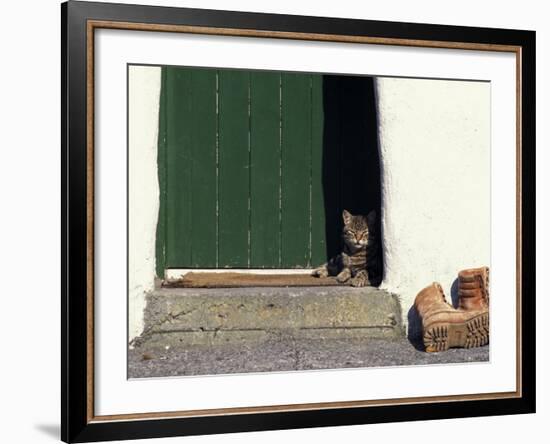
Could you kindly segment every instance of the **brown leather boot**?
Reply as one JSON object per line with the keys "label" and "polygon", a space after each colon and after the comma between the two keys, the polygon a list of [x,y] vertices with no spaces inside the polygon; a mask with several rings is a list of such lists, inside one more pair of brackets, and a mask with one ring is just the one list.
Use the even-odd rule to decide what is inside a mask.
{"label": "brown leather boot", "polygon": [[458,277],[458,283],[459,309],[466,310],[481,310],[489,308],[489,267],[481,267],[479,268],[466,269],[459,272]]}
{"label": "brown leather boot", "polygon": [[423,341],[427,352],[438,352],[447,350],[454,347],[472,348],[487,344],[489,340],[489,315],[487,309],[479,310],[457,310],[447,302],[442,287],[438,282],[434,283],[420,291],[415,300],[414,304],[422,320],[423,332]]}

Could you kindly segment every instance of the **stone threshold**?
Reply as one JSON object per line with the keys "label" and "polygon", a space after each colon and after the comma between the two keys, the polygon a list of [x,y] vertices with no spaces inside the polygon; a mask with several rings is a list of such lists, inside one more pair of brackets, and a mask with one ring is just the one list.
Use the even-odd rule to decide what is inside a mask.
{"label": "stone threshold", "polygon": [[145,312],[145,325],[143,334],[134,340],[132,345],[137,346],[145,343],[156,346],[187,345],[209,345],[247,341],[260,342],[283,336],[289,338],[310,339],[385,338],[404,337],[400,303],[396,295],[374,287],[355,288],[347,286],[306,287],[194,288],[159,288],[148,294]]}

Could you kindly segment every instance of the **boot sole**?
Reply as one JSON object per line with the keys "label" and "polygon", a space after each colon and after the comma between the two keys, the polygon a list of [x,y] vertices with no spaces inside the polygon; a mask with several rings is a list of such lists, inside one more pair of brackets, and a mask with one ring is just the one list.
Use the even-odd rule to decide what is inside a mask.
{"label": "boot sole", "polygon": [[423,341],[427,352],[439,352],[448,350],[450,348],[471,348],[483,346],[489,343],[489,313],[487,312],[475,316],[466,321],[456,323],[442,322],[434,324],[425,330]]}

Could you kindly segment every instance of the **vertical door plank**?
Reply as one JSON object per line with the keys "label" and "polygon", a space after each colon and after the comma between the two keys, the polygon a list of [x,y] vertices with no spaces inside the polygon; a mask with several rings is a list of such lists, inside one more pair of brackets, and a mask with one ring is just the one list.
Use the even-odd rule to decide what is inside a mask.
{"label": "vertical door plank", "polygon": [[316,267],[324,263],[327,259],[325,227],[325,205],[323,187],[323,141],[324,121],[323,98],[323,75],[312,75],[312,88],[311,95],[312,99],[311,108],[311,217],[311,255],[310,266]]}
{"label": "vertical door plank", "polygon": [[166,171],[167,181],[166,214],[167,229],[166,236],[167,249],[166,253],[166,267],[214,267],[216,263],[216,91],[216,74],[214,70],[207,70],[183,68],[167,68],[166,78],[167,88],[167,116]]}
{"label": "vertical door plank", "polygon": [[282,268],[293,268],[306,267],[310,258],[310,190],[311,168],[311,75],[286,73],[282,75],[282,203],[281,242]]}
{"label": "vertical door plank", "polygon": [[218,267],[248,267],[249,261],[249,187],[250,179],[249,156],[249,73],[245,71],[220,70],[218,74],[219,104],[218,124],[219,128],[218,153]]}
{"label": "vertical door plank", "polygon": [[280,135],[280,74],[274,73],[252,72],[250,85],[251,101],[251,124],[250,128],[251,148],[251,212],[250,253],[251,267],[260,268],[275,268],[280,266],[280,164],[281,158]]}
{"label": "vertical door plank", "polygon": [[192,82],[190,70],[186,69],[167,67],[165,88],[166,92],[166,156],[165,161],[166,183],[166,267],[190,266],[191,262],[192,236],[192,220],[191,216],[192,206],[191,170],[192,166],[192,139],[193,117]]}
{"label": "vertical door plank", "polygon": [[159,101],[159,127],[157,156],[159,191],[159,206],[155,248],[156,258],[156,275],[160,278],[164,278],[164,272],[166,265],[166,193],[167,185],[166,164],[167,126],[166,100],[167,96],[167,67],[161,67],[161,89]]}
{"label": "vertical door plank", "polygon": [[217,126],[216,103],[216,71],[209,69],[190,69],[192,84],[191,92],[192,106],[188,125],[191,132],[192,168],[191,174],[192,206],[191,210],[192,236],[191,267],[216,267],[217,241],[216,212],[216,144]]}

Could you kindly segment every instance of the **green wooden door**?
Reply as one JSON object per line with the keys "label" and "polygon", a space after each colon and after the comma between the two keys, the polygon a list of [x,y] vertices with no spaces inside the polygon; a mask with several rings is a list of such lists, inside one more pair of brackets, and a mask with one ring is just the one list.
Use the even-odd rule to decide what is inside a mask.
{"label": "green wooden door", "polygon": [[[157,273],[162,276],[165,268],[303,268],[316,266],[327,260],[326,231],[326,179],[323,184],[323,145],[328,133],[324,120],[323,75],[187,68],[163,67],[162,72],[158,161],[160,192],[160,207],[157,234]],[[339,171],[338,156],[331,161]],[[342,211],[338,203],[332,212]]]}

